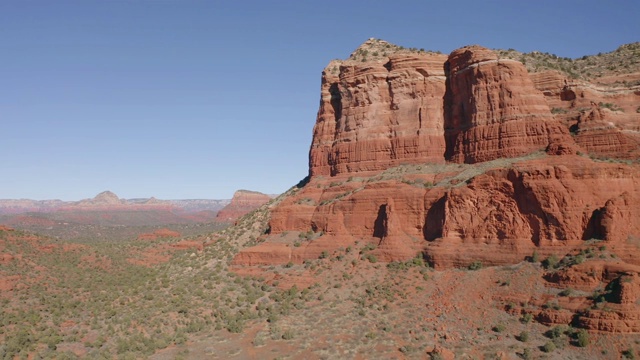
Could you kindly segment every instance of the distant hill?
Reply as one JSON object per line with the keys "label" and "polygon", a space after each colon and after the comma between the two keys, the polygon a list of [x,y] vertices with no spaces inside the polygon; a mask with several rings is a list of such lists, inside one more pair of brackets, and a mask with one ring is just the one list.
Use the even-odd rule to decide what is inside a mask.
{"label": "distant hill", "polygon": [[89,210],[93,209],[97,210],[114,209],[124,210],[125,209],[135,209],[140,210],[165,208],[172,211],[189,212],[212,211],[217,212],[225,206],[230,203],[230,199],[191,199],[169,200],[160,200],[153,197],[149,198],[121,199],[114,193],[110,191],[104,191],[92,198],[78,201],[46,200],[16,199],[0,199],[0,214],[17,214],[31,212],[52,212],[62,210],[69,210],[78,209]]}
{"label": "distant hill", "polygon": [[79,241],[104,241],[123,240],[136,237],[139,233],[151,231],[170,225],[184,235],[197,234],[222,228],[221,222],[216,218],[218,211],[228,204],[231,200],[188,199],[184,200],[161,200],[154,198],[121,199],[112,191],[104,191],[92,198],[78,201],[44,200],[0,200],[0,224],[5,224],[16,228],[38,232],[56,238]]}

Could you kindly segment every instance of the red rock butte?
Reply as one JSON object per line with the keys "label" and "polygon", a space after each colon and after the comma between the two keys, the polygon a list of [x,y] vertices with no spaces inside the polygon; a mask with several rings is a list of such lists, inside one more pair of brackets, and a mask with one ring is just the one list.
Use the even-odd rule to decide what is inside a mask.
{"label": "red rock butte", "polygon": [[[566,254],[591,239],[601,240],[620,255],[622,261],[630,266],[640,265],[640,252],[632,240],[640,238],[640,166],[634,161],[640,153],[640,114],[634,109],[640,102],[640,89],[598,88],[588,83],[565,78],[559,73],[547,72],[530,75],[520,61],[499,58],[495,52],[479,46],[469,46],[453,51],[448,57],[437,53],[400,51],[366,60],[333,60],[322,74],[321,99],[309,155],[309,175],[305,185],[295,189],[270,210],[269,232],[258,245],[242,250],[233,261],[241,266],[298,263],[363,241],[374,244],[379,261],[407,260],[421,253],[435,268],[462,267],[478,261],[486,265],[515,264],[532,255]],[[629,110],[619,114],[598,104],[615,102]],[[384,41],[371,39],[360,47],[388,47]],[[293,246],[297,233],[308,240]]]}
{"label": "red rock butte", "polygon": [[233,222],[270,201],[271,197],[268,195],[258,192],[246,190],[239,190],[235,192],[231,202],[218,212],[217,217],[216,215],[217,220],[225,222]]}

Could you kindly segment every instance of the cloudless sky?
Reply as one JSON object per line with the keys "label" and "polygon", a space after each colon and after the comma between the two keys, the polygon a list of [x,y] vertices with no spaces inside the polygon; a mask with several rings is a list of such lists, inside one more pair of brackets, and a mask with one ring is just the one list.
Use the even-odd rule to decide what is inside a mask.
{"label": "cloudless sky", "polygon": [[468,44],[527,52],[536,50],[573,58],[612,51],[622,44],[640,41],[640,1],[565,0],[509,1],[330,1],[187,1],[122,1],[108,0],[50,1],[0,0],[0,199],[18,198],[79,200],[109,189],[124,198],[155,197],[163,199],[229,199],[236,189],[248,189],[273,194],[282,192],[306,176],[308,168],[308,151],[318,108],[321,71],[332,58],[345,58],[370,36],[404,46],[447,52]]}

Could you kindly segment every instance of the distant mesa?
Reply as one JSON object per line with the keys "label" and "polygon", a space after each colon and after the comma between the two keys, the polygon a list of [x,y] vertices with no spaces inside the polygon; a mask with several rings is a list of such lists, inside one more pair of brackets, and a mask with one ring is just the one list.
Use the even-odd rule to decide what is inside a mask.
{"label": "distant mesa", "polygon": [[239,190],[235,192],[230,203],[218,212],[217,217],[217,221],[228,222],[233,222],[245,215],[270,201],[273,198],[269,195],[254,191],[246,190]]}

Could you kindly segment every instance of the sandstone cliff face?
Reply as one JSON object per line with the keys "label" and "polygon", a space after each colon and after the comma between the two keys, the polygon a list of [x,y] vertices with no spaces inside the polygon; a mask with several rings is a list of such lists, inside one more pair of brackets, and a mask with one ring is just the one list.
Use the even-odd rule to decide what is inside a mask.
{"label": "sandstone cliff face", "polygon": [[[377,258],[387,261],[411,258],[420,252],[436,267],[466,266],[474,261],[497,265],[519,262],[535,251],[544,255],[566,251],[594,237],[624,247],[628,237],[640,236],[640,207],[639,168],[631,164],[595,162],[577,153],[583,151],[569,134],[570,121],[553,115],[547,102],[551,97],[571,98],[570,94],[557,88],[565,80],[548,77],[532,81],[523,65],[513,60],[500,60],[492,51],[476,46],[455,50],[448,58],[435,54],[398,54],[370,62],[334,61],[323,72],[321,101],[309,157],[309,183],[271,209],[270,233],[260,245],[243,250],[235,263],[268,264],[316,258],[319,253],[359,241],[375,243]],[[317,235],[308,245],[292,248],[288,241],[270,241],[288,232],[313,233]],[[640,263],[635,251],[623,255],[626,261]]]}
{"label": "sandstone cliff face", "polygon": [[[333,256],[350,247],[364,246],[380,261],[408,260],[419,254],[437,269],[468,266],[479,261],[485,266],[515,264],[532,257],[561,257],[562,269],[543,275],[550,287],[570,287],[590,292],[604,290],[605,308],[589,296],[553,298],[541,293],[510,310],[515,314],[529,313],[544,324],[576,324],[586,329],[611,332],[640,332],[640,309],[638,302],[640,255],[640,166],[628,160],[640,155],[640,118],[634,113],[639,93],[614,91],[609,93],[585,84],[574,84],[550,71],[530,77],[524,66],[516,61],[500,59],[491,51],[474,45],[454,51],[448,58],[435,54],[394,54],[371,61],[333,61],[323,73],[321,102],[309,157],[309,180],[271,208],[268,232],[253,246],[242,250],[232,262],[241,267],[294,263]],[[624,111],[610,108],[614,98]],[[595,161],[589,157],[608,157],[609,161]],[[558,309],[547,306],[550,300],[556,301]]]}
{"label": "sandstone cliff face", "polygon": [[239,190],[235,192],[231,202],[218,212],[216,217],[218,221],[232,222],[263,205],[270,201],[271,197],[263,193],[245,190]]}
{"label": "sandstone cliff face", "polygon": [[[334,62],[325,69],[322,79],[321,102],[310,152],[310,172],[312,176],[342,174],[351,172],[378,171],[403,163],[443,162],[444,145],[443,132],[443,107],[442,98],[445,91],[444,70],[442,65],[447,56],[436,54],[414,54],[410,55],[391,55],[386,63],[381,61],[364,63],[352,61],[344,62]],[[336,67],[340,68],[337,74],[331,71]]]}
{"label": "sandstone cliff face", "polygon": [[[321,94],[321,102],[311,147],[309,164],[311,176],[381,171],[402,164],[455,162],[474,163],[506,157],[514,157],[555,146],[554,151],[562,153],[575,153],[568,130],[555,120],[542,93],[536,89],[522,64],[512,60],[499,60],[493,51],[477,46],[473,46],[454,51],[448,58],[443,55],[422,53],[389,55],[388,59],[369,62],[333,61],[323,72]],[[560,150],[556,144],[564,144]]]}
{"label": "sandstone cliff face", "polygon": [[447,94],[445,98],[445,128],[447,143],[447,158],[454,162],[476,163],[500,158],[520,156],[538,150],[545,150],[551,143],[572,144],[568,131],[555,121],[542,94],[536,90],[523,65],[516,61],[503,59],[499,60],[495,52],[476,46],[470,46],[452,52],[446,65],[449,69]]}

